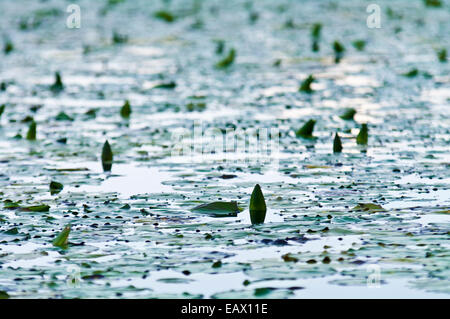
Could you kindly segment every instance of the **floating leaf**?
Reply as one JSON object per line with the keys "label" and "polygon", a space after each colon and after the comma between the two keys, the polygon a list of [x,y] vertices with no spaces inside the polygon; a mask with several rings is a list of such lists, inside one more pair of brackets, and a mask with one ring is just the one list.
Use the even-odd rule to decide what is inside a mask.
{"label": "floating leaf", "polygon": [[432,7],[437,8],[442,7],[442,3],[441,0],[424,0],[424,2],[425,6],[430,7]]}
{"label": "floating leaf", "polygon": [[311,85],[315,80],[316,79],[312,76],[314,75],[309,75],[302,83],[299,89],[300,92],[310,93],[314,92],[313,91],[311,87]]}
{"label": "floating leaf", "polygon": [[437,55],[440,62],[447,62],[447,50],[445,48],[441,48],[441,49],[437,51]]}
{"label": "floating leaf", "polygon": [[354,211],[377,212],[380,211],[385,211],[382,207],[382,206],[376,204],[370,203],[357,203],[359,204],[352,209]]}
{"label": "floating leaf", "polygon": [[7,39],[4,46],[4,51],[5,55],[9,54],[10,53],[14,50],[14,46],[10,39]]}
{"label": "floating leaf", "polygon": [[230,66],[234,61],[235,60],[236,52],[234,48],[232,48],[231,50],[230,48],[228,55],[225,57],[220,61],[216,63],[216,67],[219,68],[226,68]]}
{"label": "floating leaf", "polygon": [[249,208],[251,221],[252,224],[260,224],[264,223],[265,218],[266,214],[266,209],[267,211],[265,200],[259,184],[256,184],[251,195]]}
{"label": "floating leaf", "polygon": [[363,51],[364,50],[366,45],[366,41],[364,40],[356,40],[352,42],[352,44],[355,48],[355,49],[359,51]]}
{"label": "floating leaf", "polygon": [[363,124],[362,124],[361,128],[357,136],[356,140],[357,144],[364,145],[366,145],[368,142],[368,127],[366,123],[365,123]]}
{"label": "floating leaf", "polygon": [[162,20],[169,23],[174,22],[176,18],[175,17],[173,14],[165,10],[161,10],[154,13],[154,15],[155,18]]}
{"label": "floating leaf", "polygon": [[50,208],[50,206],[45,204],[39,204],[41,205],[37,205],[22,207],[22,210],[26,211],[39,212],[48,212]]}
{"label": "floating leaf", "polygon": [[0,299],[8,299],[10,298],[9,294],[5,291],[1,290],[0,293]]}
{"label": "floating leaf", "polygon": [[274,290],[276,289],[274,288],[256,288],[254,291],[254,296],[257,297],[262,297],[267,295]]}
{"label": "floating leaf", "polygon": [[352,108],[347,108],[349,109],[346,109],[344,113],[341,116],[340,114],[340,118],[344,119],[345,120],[353,120],[354,118],[355,113],[356,115],[356,110]]}
{"label": "floating leaf", "polygon": [[50,86],[50,90],[55,93],[59,93],[60,92],[64,89],[64,85],[63,85],[61,76],[59,72],[55,72],[55,83]]}
{"label": "floating leaf", "polygon": [[113,155],[109,142],[106,140],[103,146],[101,157],[102,165],[104,171],[110,171],[112,166],[113,160]]}
{"label": "floating leaf", "polygon": [[158,84],[153,87],[153,89],[174,89],[176,87],[176,83],[173,81],[170,82]]}
{"label": "floating leaf", "polygon": [[121,34],[115,31],[113,33],[112,42],[115,44],[122,44],[128,42],[128,36],[124,34]]}
{"label": "floating leaf", "polygon": [[236,201],[226,202],[221,202],[217,201],[217,202],[202,204],[193,208],[192,211],[194,212],[206,214],[212,217],[235,217],[240,211]]}
{"label": "floating leaf", "polygon": [[37,124],[36,123],[33,119],[31,123],[30,123],[28,131],[26,137],[27,140],[36,140],[36,128]]}
{"label": "floating leaf", "polygon": [[4,234],[11,235],[17,235],[19,232],[17,228],[18,227],[14,227],[10,229],[3,232]]}
{"label": "floating leaf", "polygon": [[288,253],[286,254],[285,254],[281,256],[284,261],[287,262],[298,262],[298,258],[292,256]]}
{"label": "floating leaf", "polygon": [[63,188],[63,184],[60,183],[55,181],[51,181],[50,184],[50,191],[51,195],[57,194],[57,193],[61,192]]}
{"label": "floating leaf", "polygon": [[338,134],[336,132],[333,144],[333,151],[334,153],[338,153],[342,152],[343,147],[342,146],[341,140]]}
{"label": "floating leaf", "polygon": [[129,102],[130,101],[126,100],[120,111],[120,114],[122,118],[129,118],[132,111],[131,112],[131,107]]}
{"label": "floating leaf", "polygon": [[311,138],[313,137],[312,135],[316,121],[312,119],[311,119],[303,125],[296,133],[296,136],[299,137],[307,138]]}
{"label": "floating leaf", "polygon": [[70,225],[67,225],[59,235],[53,240],[52,244],[57,247],[64,248],[64,249],[67,248],[68,242],[68,238],[70,233],[71,227]]}
{"label": "floating leaf", "polygon": [[75,120],[64,112],[61,112],[54,118],[58,121],[72,121]]}
{"label": "floating leaf", "polygon": [[0,119],[1,117],[4,112],[5,108],[5,104],[1,104],[3,105],[0,105]]}
{"label": "floating leaf", "polygon": [[411,70],[407,72],[402,74],[403,76],[408,77],[416,77],[419,73],[418,69],[416,68],[415,68],[411,69]]}

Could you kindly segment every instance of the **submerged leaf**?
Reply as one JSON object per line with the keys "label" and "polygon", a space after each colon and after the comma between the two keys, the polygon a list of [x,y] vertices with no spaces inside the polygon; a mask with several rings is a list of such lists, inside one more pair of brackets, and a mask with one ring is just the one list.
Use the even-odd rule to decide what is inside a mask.
{"label": "submerged leaf", "polygon": [[0,105],[0,119],[1,117],[4,112],[5,108],[5,104],[1,104],[3,105]]}
{"label": "submerged leaf", "polygon": [[342,146],[341,140],[338,134],[336,132],[333,144],[333,151],[334,153],[338,153],[342,152],[343,147]]}
{"label": "submerged leaf", "polygon": [[131,112],[131,107],[129,102],[130,101],[126,100],[120,111],[120,114],[122,118],[129,118],[132,111]]}
{"label": "submerged leaf", "polygon": [[113,160],[113,155],[109,142],[106,140],[103,147],[102,151],[101,158],[103,169],[105,171],[110,171],[112,166]]}
{"label": "submerged leaf", "polygon": [[227,56],[225,57],[220,61],[216,63],[216,67],[219,68],[226,68],[230,66],[234,61],[235,60],[236,52],[234,48],[231,48]]}
{"label": "submerged leaf", "polygon": [[266,214],[266,209],[267,211],[265,200],[259,184],[256,184],[251,195],[249,208],[251,221],[252,224],[260,224],[264,223],[265,218]]}
{"label": "submerged leaf", "polygon": [[335,63],[339,63],[343,56],[344,50],[345,52],[345,47],[338,41],[334,41],[333,44],[333,48],[335,55]]}
{"label": "submerged leaf", "polygon": [[53,240],[52,244],[57,247],[64,248],[64,249],[67,248],[68,242],[68,238],[70,233],[71,227],[70,225],[67,225],[59,235]]}
{"label": "submerged leaf", "polygon": [[296,133],[296,136],[299,137],[307,138],[311,138],[313,137],[312,135],[316,121],[312,119],[311,119],[303,125]]}
{"label": "submerged leaf", "polygon": [[190,210],[194,212],[206,214],[212,217],[235,217],[240,211],[236,201],[226,202],[221,202],[213,202],[199,205]]}
{"label": "submerged leaf", "polygon": [[302,83],[299,89],[300,92],[310,93],[314,92],[313,91],[311,87],[311,85],[315,80],[316,79],[312,76],[314,75],[309,75]]}
{"label": "submerged leaf", "polygon": [[30,123],[28,131],[26,137],[27,140],[36,140],[36,128],[37,124],[36,123],[33,119],[31,123]]}
{"label": "submerged leaf", "polygon": [[364,145],[366,145],[368,142],[368,127],[366,123],[364,123],[361,128],[357,136],[356,140],[357,144]]}

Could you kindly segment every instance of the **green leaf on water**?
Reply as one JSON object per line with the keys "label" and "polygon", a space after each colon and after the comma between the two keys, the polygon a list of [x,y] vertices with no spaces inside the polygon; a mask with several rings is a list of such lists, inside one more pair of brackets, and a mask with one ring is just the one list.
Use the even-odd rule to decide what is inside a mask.
{"label": "green leaf on water", "polygon": [[176,83],[173,81],[172,81],[165,83],[161,83],[154,86],[153,89],[174,89],[176,87]]}
{"label": "green leaf on water", "polygon": [[313,91],[311,87],[311,85],[315,80],[314,76],[313,75],[309,75],[302,83],[300,86],[299,91],[300,92],[308,93],[312,93]]}
{"label": "green leaf on water", "polygon": [[55,181],[51,181],[49,187],[50,187],[50,191],[51,195],[57,194],[57,193],[61,192],[63,188],[63,184],[60,183]]}
{"label": "green leaf on water", "polygon": [[176,18],[173,14],[165,10],[161,10],[154,13],[154,15],[155,18],[162,20],[169,23],[174,22]]}
{"label": "green leaf on water", "polygon": [[411,69],[411,70],[407,72],[402,74],[403,76],[408,77],[416,77],[419,73],[418,69],[416,68],[415,68]]}
{"label": "green leaf on water", "polygon": [[61,76],[59,72],[55,72],[55,82],[50,86],[50,90],[55,93],[59,93],[60,92],[64,89],[64,85],[63,85]]}
{"label": "green leaf on water", "polygon": [[129,102],[130,101],[126,100],[120,111],[120,114],[122,118],[129,118],[132,111],[131,112],[131,107]]}
{"label": "green leaf on water", "polygon": [[381,205],[379,205],[371,203],[359,203],[351,210],[355,211],[358,211],[373,212],[385,211]]}
{"label": "green leaf on water", "polygon": [[113,155],[109,142],[106,140],[103,146],[101,157],[102,165],[104,171],[110,171],[112,166],[113,160]]}
{"label": "green leaf on water", "polygon": [[22,207],[22,210],[26,211],[39,212],[48,212],[50,208],[50,206],[45,204],[39,204],[41,205],[37,205]]}
{"label": "green leaf on water", "polygon": [[36,123],[33,119],[31,123],[30,123],[28,131],[26,137],[27,140],[36,140],[36,128],[37,124]]}
{"label": "green leaf on water", "polygon": [[3,232],[4,234],[11,235],[17,235],[19,232],[17,228],[18,227],[14,227],[10,229]]}
{"label": "green leaf on water", "polygon": [[63,230],[52,242],[53,246],[59,247],[64,249],[67,248],[68,242],[68,238],[70,233],[71,227],[70,225],[67,225]]}
{"label": "green leaf on water", "polygon": [[7,292],[2,290],[1,292],[0,290],[0,299],[9,299],[10,297],[8,293]]}
{"label": "green leaf on water", "polygon": [[441,0],[424,0],[424,3],[426,7],[432,7],[437,8],[442,7],[442,3]]}
{"label": "green leaf on water", "polygon": [[261,189],[259,184],[256,184],[251,195],[249,208],[250,214],[251,223],[254,224],[260,224],[264,223],[265,218],[266,214],[266,209],[267,211],[265,200]]}
{"label": "green leaf on water", "polygon": [[59,112],[55,118],[55,120],[60,121],[71,121],[75,120],[64,112],[60,112],[60,114]]}
{"label": "green leaf on water", "polygon": [[235,60],[236,52],[234,48],[232,48],[231,50],[230,48],[228,55],[225,57],[220,61],[216,63],[216,68],[226,68],[230,66],[234,61]]}
{"label": "green leaf on water", "polygon": [[238,206],[236,201],[226,202],[222,202],[218,201],[216,202],[206,203],[197,206],[191,209],[191,211],[208,215],[212,217],[235,217],[242,210]]}
{"label": "green leaf on water", "polygon": [[254,296],[257,297],[261,297],[265,296],[274,290],[274,288],[256,288],[254,291]]}
{"label": "green leaf on water", "polygon": [[333,151],[334,153],[338,153],[342,152],[343,147],[342,146],[341,140],[338,134],[336,132],[333,144]]}
{"label": "green leaf on water", "polygon": [[366,123],[365,123],[363,124],[362,124],[361,128],[357,136],[356,140],[357,144],[363,145],[367,145],[368,141],[368,127]]}
{"label": "green leaf on water", "polygon": [[303,125],[296,133],[297,138],[298,137],[306,138],[310,138],[314,137],[312,135],[316,121],[312,119],[311,119]]}
{"label": "green leaf on water", "polygon": [[122,44],[128,42],[128,36],[124,34],[121,34],[115,31],[113,33],[112,42],[115,44]]}
{"label": "green leaf on water", "polygon": [[364,40],[356,40],[352,42],[352,44],[357,51],[362,51],[364,50],[366,45],[366,41]]}
{"label": "green leaf on water", "polygon": [[437,55],[440,62],[447,62],[447,50],[444,48],[442,48],[437,51]]}
{"label": "green leaf on water", "polygon": [[356,110],[352,108],[347,108],[341,116],[340,114],[340,118],[344,119],[345,120],[353,120],[354,118],[355,113],[356,115]]}
{"label": "green leaf on water", "polygon": [[14,46],[10,39],[7,39],[4,46],[4,51],[5,55],[9,54],[10,53],[14,50]]}

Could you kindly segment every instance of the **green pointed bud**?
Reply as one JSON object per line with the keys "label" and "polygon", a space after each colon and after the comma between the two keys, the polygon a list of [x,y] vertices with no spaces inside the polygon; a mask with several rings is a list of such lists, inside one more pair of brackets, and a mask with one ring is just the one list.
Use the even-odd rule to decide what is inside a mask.
{"label": "green pointed bud", "polygon": [[368,141],[368,129],[367,124],[362,124],[362,126],[356,139],[357,144],[363,145],[367,145]]}
{"label": "green pointed bud", "polygon": [[50,86],[50,90],[54,92],[54,93],[58,93],[64,89],[64,85],[63,85],[61,76],[59,72],[55,72],[55,83]]}
{"label": "green pointed bud", "polygon": [[35,121],[33,119],[31,123],[30,123],[26,138],[28,140],[36,140],[36,126],[37,126]]}
{"label": "green pointed bud", "polygon": [[311,119],[303,125],[296,133],[296,136],[299,137],[307,138],[311,138],[313,137],[312,135],[316,121]]}
{"label": "green pointed bud", "polygon": [[313,75],[309,75],[302,83],[299,89],[300,92],[310,93],[314,92],[313,91],[311,87],[311,85],[315,80],[315,79]]}
{"label": "green pointed bud", "polygon": [[226,68],[230,66],[234,62],[236,54],[236,51],[233,47],[229,52],[227,56],[225,57],[220,61],[216,63],[216,68]]}
{"label": "green pointed bud", "polygon": [[120,111],[120,114],[122,118],[129,118],[132,111],[131,112],[131,107],[129,102],[130,101],[126,100]]}
{"label": "green pointed bud", "polygon": [[266,205],[264,197],[259,184],[257,184],[254,188],[250,199],[250,203],[249,207],[251,223],[254,224],[261,224],[264,222],[266,214]]}
{"label": "green pointed bud", "polygon": [[57,194],[57,193],[61,192],[63,188],[63,184],[60,183],[55,181],[51,181],[50,184],[50,191],[51,195]]}
{"label": "green pointed bud", "polygon": [[4,112],[5,108],[5,104],[1,104],[3,105],[0,105],[0,119],[1,117]]}
{"label": "green pointed bud", "polygon": [[64,249],[67,248],[68,242],[68,238],[70,233],[71,227],[70,225],[67,225],[63,230],[52,242],[53,246],[59,247]]}
{"label": "green pointed bud", "polygon": [[106,171],[111,171],[111,169],[113,161],[113,154],[110,145],[108,141],[105,141],[102,151],[101,157],[103,169],[106,173]]}
{"label": "green pointed bud", "polygon": [[333,49],[335,54],[335,63],[339,63],[343,56],[345,49],[345,47],[338,41],[334,41],[333,45]]}
{"label": "green pointed bud", "polygon": [[343,147],[342,146],[341,140],[337,132],[335,135],[333,146],[333,151],[334,153],[338,153],[342,152]]}

